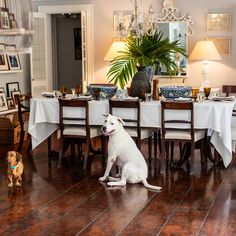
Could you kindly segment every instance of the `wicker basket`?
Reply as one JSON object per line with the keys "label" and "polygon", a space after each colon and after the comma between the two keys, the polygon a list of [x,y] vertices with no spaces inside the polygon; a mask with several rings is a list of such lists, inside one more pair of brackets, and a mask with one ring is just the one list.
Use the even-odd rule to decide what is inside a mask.
{"label": "wicker basket", "polygon": [[[6,117],[0,117],[0,144],[15,144],[19,143],[20,139],[20,133],[21,129],[19,123],[15,122],[12,123],[10,119]],[[25,132],[24,140],[28,139],[27,138],[27,132]]]}

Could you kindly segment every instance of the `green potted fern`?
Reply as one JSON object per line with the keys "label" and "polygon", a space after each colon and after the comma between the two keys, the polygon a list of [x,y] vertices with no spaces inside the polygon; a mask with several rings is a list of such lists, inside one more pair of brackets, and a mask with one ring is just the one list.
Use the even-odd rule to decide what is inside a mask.
{"label": "green potted fern", "polygon": [[168,38],[164,38],[162,33],[156,31],[153,35],[149,35],[146,33],[137,38],[135,35],[131,35],[125,40],[126,45],[126,49],[120,53],[120,55],[111,61],[110,66],[108,73],[109,82],[118,85],[123,90],[127,84],[133,77],[138,70],[146,67],[153,67],[154,71],[158,71],[160,65],[164,66],[167,72],[170,76],[174,75],[178,69],[173,56],[174,53],[179,53],[186,56],[184,49],[180,47],[178,41],[170,42]]}

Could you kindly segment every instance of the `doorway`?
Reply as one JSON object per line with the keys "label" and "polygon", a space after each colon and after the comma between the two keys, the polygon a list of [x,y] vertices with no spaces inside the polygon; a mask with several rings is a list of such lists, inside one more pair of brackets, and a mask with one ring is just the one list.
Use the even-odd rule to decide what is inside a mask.
{"label": "doorway", "polygon": [[82,57],[81,22],[81,13],[75,13],[71,14],[51,14],[52,38],[52,55],[54,63],[52,64],[53,68],[53,89],[58,90],[62,85],[66,85],[69,89],[75,86],[75,85],[82,84]]}
{"label": "doorway", "polygon": [[[57,40],[51,36],[56,34],[52,31],[56,28],[52,26],[52,15],[56,15],[59,14],[80,16],[81,37],[82,51],[82,76],[77,80],[82,79],[82,92],[86,92],[88,84],[93,83],[94,77],[94,46],[93,37],[94,39],[93,30],[93,4],[75,4],[73,5],[56,5],[38,6],[38,12],[34,12],[34,23],[35,27],[34,42],[32,47],[31,60],[31,89],[34,96],[40,95],[42,91],[50,91],[59,87],[58,79],[53,79],[57,74],[58,69],[57,66],[53,66],[53,64],[57,65],[57,56],[53,55],[51,51],[56,51]],[[78,47],[70,46],[74,48],[74,57],[79,58],[80,50]],[[76,27],[74,34],[74,39],[79,35],[79,28]],[[61,61],[65,63],[65,58]],[[59,66],[63,69],[65,67]],[[67,77],[66,82],[69,81]],[[68,46],[64,48],[68,49]]]}

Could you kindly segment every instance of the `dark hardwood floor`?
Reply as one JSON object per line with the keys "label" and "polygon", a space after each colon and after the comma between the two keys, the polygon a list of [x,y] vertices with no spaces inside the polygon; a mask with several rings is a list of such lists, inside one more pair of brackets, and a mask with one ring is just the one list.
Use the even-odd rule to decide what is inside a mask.
{"label": "dark hardwood floor", "polygon": [[[83,172],[78,162],[71,162],[70,158],[64,162],[63,169],[60,173],[57,168],[57,161],[52,161],[52,167],[48,169],[47,148],[46,142],[35,149],[32,155],[24,154],[23,160],[25,168],[23,186],[19,188],[8,189],[6,177],[7,166],[6,161],[6,152],[15,148],[14,146],[0,146],[0,235],[97,235],[198,235],[222,235],[227,236],[236,235],[236,171],[234,161],[227,170],[223,167],[215,167],[209,162],[207,168],[201,168],[199,150],[196,150],[196,155],[194,176],[188,176],[184,168],[168,171],[163,175],[158,175],[155,167],[158,163],[152,162],[152,169],[149,168],[149,182],[163,187],[162,191],[158,192],[148,190],[140,184],[131,185],[121,188],[108,188],[105,183],[101,183],[97,180],[103,173],[101,157],[92,157],[93,160],[88,172]],[[59,150],[58,141],[54,138],[53,148]],[[147,144],[143,143],[143,153],[147,154]]]}

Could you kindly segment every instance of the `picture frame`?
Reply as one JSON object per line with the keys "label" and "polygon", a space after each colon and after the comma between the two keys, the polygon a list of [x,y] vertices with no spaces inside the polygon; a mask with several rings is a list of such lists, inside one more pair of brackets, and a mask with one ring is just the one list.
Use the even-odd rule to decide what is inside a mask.
{"label": "picture frame", "polygon": [[230,32],[231,30],[231,24],[232,18],[231,13],[208,13],[207,16],[207,31],[216,32]]}
{"label": "picture frame", "polygon": [[12,70],[20,70],[21,68],[19,57],[17,53],[7,53],[7,58],[9,66],[9,69]]}
{"label": "picture frame", "polygon": [[6,8],[0,8],[0,28],[5,29],[10,29],[9,13],[8,9]]}
{"label": "picture frame", "polygon": [[0,93],[5,93],[4,87],[0,87]]}
{"label": "picture frame", "polygon": [[5,43],[0,43],[0,51],[4,51],[5,49]]}
{"label": "picture frame", "polygon": [[9,82],[11,83],[6,83],[7,96],[10,97],[11,96],[11,92],[15,91],[19,91],[20,90],[19,86],[19,82]]}
{"label": "picture frame", "polygon": [[5,71],[9,70],[9,68],[6,54],[4,53],[0,53],[0,71]]}
{"label": "picture frame", "polygon": [[6,100],[7,102],[8,110],[11,110],[16,108],[16,106],[14,102],[13,98],[7,98]]}
{"label": "picture frame", "polygon": [[12,91],[11,94],[11,98],[13,99],[16,109],[18,106],[17,105],[17,101],[15,96],[18,95],[22,94],[21,93],[21,91],[19,90],[17,91]]}
{"label": "picture frame", "polygon": [[5,93],[0,93],[0,112],[3,111],[9,110],[8,109],[6,98]]}
{"label": "picture frame", "polygon": [[229,55],[230,53],[231,42],[231,38],[229,37],[220,37],[210,36],[212,37],[207,37],[207,41],[208,40],[212,41],[215,45],[218,51],[221,55]]}
{"label": "picture frame", "polygon": [[13,51],[16,50],[16,45],[14,44],[5,44],[5,50],[9,51]]}
{"label": "picture frame", "polygon": [[6,1],[4,0],[0,0],[0,8],[6,8]]}
{"label": "picture frame", "polygon": [[16,20],[15,19],[15,15],[13,13],[9,13],[10,28],[13,29],[19,28],[18,27],[18,25]]}

